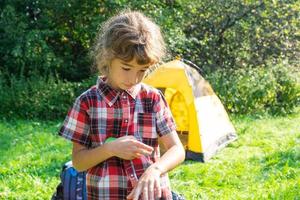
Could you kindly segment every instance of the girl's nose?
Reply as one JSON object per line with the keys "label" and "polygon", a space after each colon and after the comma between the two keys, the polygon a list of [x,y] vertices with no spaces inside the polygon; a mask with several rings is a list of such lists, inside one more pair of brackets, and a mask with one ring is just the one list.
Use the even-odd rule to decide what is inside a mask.
{"label": "girl's nose", "polygon": [[139,77],[137,75],[133,75],[130,79],[129,83],[132,85],[137,84],[139,80]]}

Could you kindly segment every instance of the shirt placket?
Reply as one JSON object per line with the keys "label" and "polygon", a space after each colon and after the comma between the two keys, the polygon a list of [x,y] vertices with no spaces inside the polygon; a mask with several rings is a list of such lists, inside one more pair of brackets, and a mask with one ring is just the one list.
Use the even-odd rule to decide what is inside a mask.
{"label": "shirt placket", "polygon": [[128,135],[129,122],[130,118],[130,103],[128,97],[124,91],[121,95],[121,99],[122,115],[122,124],[121,122],[122,129],[121,129],[124,135]]}
{"label": "shirt placket", "polygon": [[[128,135],[128,130],[130,123],[133,123],[133,117],[131,117],[130,108],[130,102],[128,96],[124,91],[121,95],[122,116],[122,130],[126,130],[126,133],[123,134]],[[126,172],[126,177],[127,175],[128,180],[130,180],[132,186],[135,187],[138,181],[138,178],[134,168],[133,162],[130,160],[124,160],[124,168]]]}

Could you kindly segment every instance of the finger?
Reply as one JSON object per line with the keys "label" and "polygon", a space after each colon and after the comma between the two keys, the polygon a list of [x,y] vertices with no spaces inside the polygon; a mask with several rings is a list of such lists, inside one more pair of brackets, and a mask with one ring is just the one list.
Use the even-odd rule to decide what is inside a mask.
{"label": "finger", "polygon": [[135,144],[137,148],[142,149],[146,151],[151,152],[153,151],[153,147],[150,146],[143,143],[139,141],[134,141]]}
{"label": "finger", "polygon": [[132,155],[134,158],[138,158],[142,156],[144,152],[141,150],[137,148],[139,147],[133,146],[132,149]]}
{"label": "finger", "polygon": [[120,158],[127,160],[132,160],[137,158],[137,155],[134,154],[130,154],[122,157]]}
{"label": "finger", "polygon": [[130,136],[123,136],[128,139],[138,140],[132,135],[128,135]]}
{"label": "finger", "polygon": [[161,190],[160,183],[159,181],[155,181],[154,185],[155,189],[155,193],[157,198],[161,198],[162,194]]}
{"label": "finger", "polygon": [[136,190],[135,188],[133,195],[133,200],[138,200],[140,195],[142,191],[142,184],[140,183],[136,186]]}
{"label": "finger", "polygon": [[134,188],[126,198],[129,199],[133,199],[133,196],[135,188]]}
{"label": "finger", "polygon": [[148,196],[150,200],[154,200],[154,182],[152,178],[149,182],[148,187]]}
{"label": "finger", "polygon": [[148,200],[148,185],[146,184],[144,184],[142,192],[143,194],[143,200]]}
{"label": "finger", "polygon": [[133,160],[139,157],[136,155],[132,155],[129,160]]}
{"label": "finger", "polygon": [[139,158],[144,154],[139,153],[135,153],[134,156],[134,158]]}
{"label": "finger", "polygon": [[153,153],[151,151],[147,151],[143,149],[141,149],[135,146],[134,145],[131,149],[132,156],[133,155],[136,157],[141,157],[142,155],[149,156]]}
{"label": "finger", "polygon": [[136,149],[135,152],[135,154],[143,155],[147,155],[145,156],[150,155],[153,153],[142,149]]}

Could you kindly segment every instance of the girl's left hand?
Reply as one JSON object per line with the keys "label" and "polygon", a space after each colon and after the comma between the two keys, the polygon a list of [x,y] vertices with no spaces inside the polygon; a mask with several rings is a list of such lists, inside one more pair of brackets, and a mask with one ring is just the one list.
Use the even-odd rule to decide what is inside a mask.
{"label": "girl's left hand", "polygon": [[137,184],[131,192],[127,197],[127,199],[129,199],[138,200],[140,195],[142,195],[142,199],[145,200],[154,200],[161,197],[160,179],[161,171],[154,165],[153,165],[148,168],[140,178]]}

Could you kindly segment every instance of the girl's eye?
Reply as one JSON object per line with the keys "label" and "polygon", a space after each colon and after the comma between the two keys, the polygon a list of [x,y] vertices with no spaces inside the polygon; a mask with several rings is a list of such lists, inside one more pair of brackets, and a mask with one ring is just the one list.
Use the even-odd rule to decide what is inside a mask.
{"label": "girl's eye", "polygon": [[148,69],[150,68],[144,68],[146,69],[142,69],[141,72],[144,73],[150,70]]}
{"label": "girl's eye", "polygon": [[126,68],[122,67],[123,70],[125,71],[129,71],[130,69],[131,68]]}

